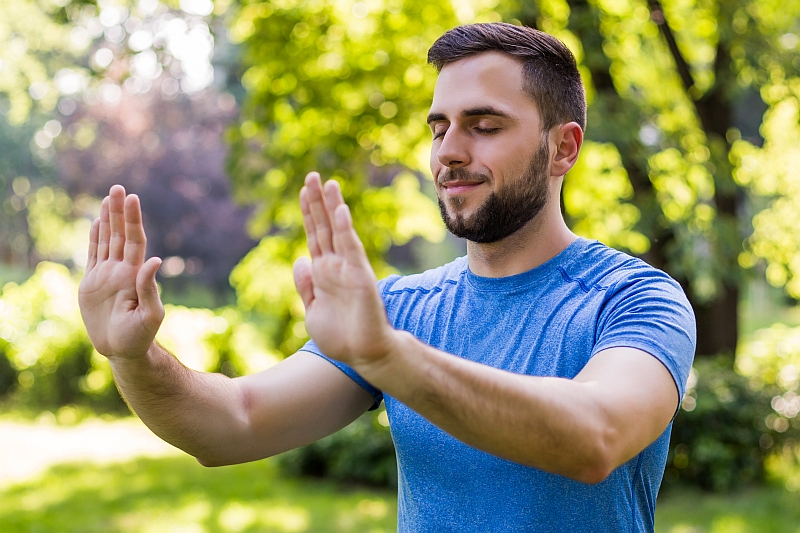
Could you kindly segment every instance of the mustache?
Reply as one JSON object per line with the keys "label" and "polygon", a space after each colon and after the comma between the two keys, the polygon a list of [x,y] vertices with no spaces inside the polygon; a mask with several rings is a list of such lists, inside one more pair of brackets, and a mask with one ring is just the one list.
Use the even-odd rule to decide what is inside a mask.
{"label": "mustache", "polygon": [[440,186],[453,181],[470,181],[479,182],[490,181],[489,176],[480,172],[473,172],[463,168],[447,168],[437,176],[437,182]]}

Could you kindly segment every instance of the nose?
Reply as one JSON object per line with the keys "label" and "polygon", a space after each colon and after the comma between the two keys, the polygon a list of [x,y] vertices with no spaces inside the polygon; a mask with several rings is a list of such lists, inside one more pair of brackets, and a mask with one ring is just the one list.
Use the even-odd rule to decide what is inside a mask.
{"label": "nose", "polygon": [[436,152],[436,156],[440,164],[450,168],[464,167],[468,166],[470,162],[469,150],[466,139],[458,132],[456,128],[451,126],[445,134]]}

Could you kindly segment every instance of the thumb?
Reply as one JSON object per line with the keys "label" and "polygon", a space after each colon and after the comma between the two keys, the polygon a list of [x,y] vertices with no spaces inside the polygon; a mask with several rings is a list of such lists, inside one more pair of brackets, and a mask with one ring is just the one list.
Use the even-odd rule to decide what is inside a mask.
{"label": "thumb", "polygon": [[296,287],[306,309],[309,307],[314,298],[314,288],[312,276],[311,261],[309,257],[300,257],[295,262],[293,268],[294,279]]}
{"label": "thumb", "polygon": [[139,305],[149,312],[159,311],[163,308],[158,291],[156,280],[156,274],[161,265],[162,261],[159,257],[152,257],[145,262],[139,270],[136,280],[136,289]]}

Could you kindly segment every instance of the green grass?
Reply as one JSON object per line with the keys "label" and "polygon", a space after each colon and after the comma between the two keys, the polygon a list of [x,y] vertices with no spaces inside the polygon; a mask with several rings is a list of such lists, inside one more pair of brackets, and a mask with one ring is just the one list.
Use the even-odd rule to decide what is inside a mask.
{"label": "green grass", "polygon": [[179,456],[156,459],[141,458],[127,463],[104,466],[92,464],[71,464],[54,467],[39,478],[0,488],[0,530],[4,533],[35,533],[39,532],[78,533],[140,532],[145,533],[286,532],[330,532],[387,533],[396,529],[396,498],[393,491],[345,487],[324,481],[288,479],[280,475],[271,461],[213,469],[202,468],[190,457]]}
{"label": "green grass", "polygon": [[[331,532],[386,533],[395,531],[396,497],[394,491],[343,486],[323,480],[293,479],[282,476],[270,460],[230,467],[205,469],[188,456],[141,458],[125,463],[106,466],[82,463],[56,466],[37,478],[0,488],[0,531],[7,533],[57,532],[62,533],[128,533],[303,532],[326,533]],[[800,533],[800,492],[789,492],[778,485],[746,489],[730,495],[717,495],[685,490],[662,495],[658,503],[656,533]]]}
{"label": "green grass", "polygon": [[746,489],[733,494],[722,495],[708,494],[687,490],[664,495],[658,500],[655,533],[800,533],[800,492],[790,492],[779,486],[766,486]]}

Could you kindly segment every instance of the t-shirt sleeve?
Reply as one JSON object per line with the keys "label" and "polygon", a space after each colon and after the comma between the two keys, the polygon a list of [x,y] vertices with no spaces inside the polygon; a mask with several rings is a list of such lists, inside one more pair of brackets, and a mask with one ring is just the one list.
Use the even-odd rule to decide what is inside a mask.
{"label": "t-shirt sleeve", "polygon": [[338,368],[359,385],[373,397],[374,403],[368,410],[374,410],[378,408],[383,399],[383,395],[381,391],[373,386],[368,382],[351,367],[344,363],[330,358],[324,355],[319,349],[313,340],[309,340],[300,350],[312,353],[319,356],[328,361]]}
{"label": "t-shirt sleeve", "polygon": [[[309,352],[317,355],[330,362],[354,381],[373,397],[374,403],[369,410],[374,410],[378,408],[383,399],[383,395],[382,391],[373,386],[360,375],[350,366],[342,362],[335,360],[324,355],[313,340],[309,340],[300,350]],[[387,287],[400,276],[390,276],[390,277],[379,281],[377,286],[383,300],[385,298],[385,292]]]}
{"label": "t-shirt sleeve", "polygon": [[686,384],[693,361],[696,343],[696,325],[693,311],[681,287],[667,275],[659,271],[650,271],[635,275],[621,283],[608,288],[609,292],[607,303],[598,323],[597,338],[592,355],[613,347],[629,347],[639,349],[657,358],[670,372],[678,390],[680,399],[685,395]]}

